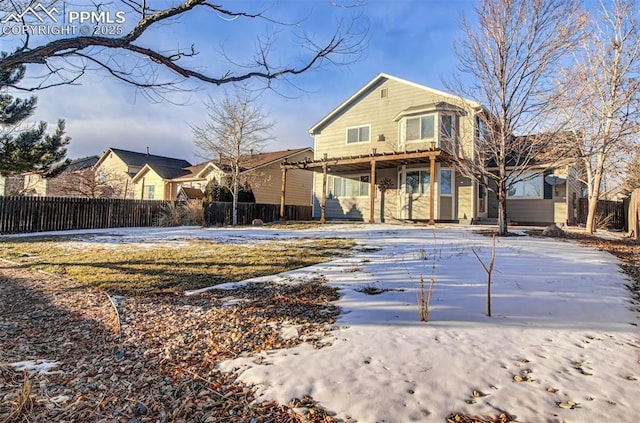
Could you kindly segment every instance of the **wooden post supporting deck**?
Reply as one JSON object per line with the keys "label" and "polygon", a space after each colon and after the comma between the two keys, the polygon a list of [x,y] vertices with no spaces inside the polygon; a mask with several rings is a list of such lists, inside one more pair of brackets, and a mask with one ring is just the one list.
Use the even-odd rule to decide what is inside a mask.
{"label": "wooden post supporting deck", "polygon": [[285,206],[286,184],[286,180],[287,170],[285,166],[281,164],[281,187],[280,210],[280,221],[282,221],[286,220],[285,211]]}
{"label": "wooden post supporting deck", "polygon": [[320,223],[326,223],[326,202],[327,180],[328,167],[327,164],[327,153],[324,153],[324,161],[322,166],[323,172],[322,186],[321,207],[321,214]]}
{"label": "wooden post supporting deck", "polygon": [[[376,176],[376,161],[373,157],[371,161],[370,182],[370,210],[369,223],[375,223],[375,200],[376,188],[375,184]],[[376,150],[373,148],[373,155],[375,155]]]}
{"label": "wooden post supporting deck", "polygon": [[429,181],[430,179],[429,192],[429,220],[428,225],[435,225],[434,214],[434,199],[435,191],[434,187],[435,177],[435,157],[430,155],[430,176]]}

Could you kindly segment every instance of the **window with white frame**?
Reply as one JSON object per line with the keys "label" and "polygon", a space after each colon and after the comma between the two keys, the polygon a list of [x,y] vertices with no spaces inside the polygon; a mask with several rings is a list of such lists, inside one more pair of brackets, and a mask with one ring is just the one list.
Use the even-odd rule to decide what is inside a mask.
{"label": "window with white frame", "polygon": [[452,195],[452,169],[440,169],[440,195]]}
{"label": "window with white frame", "polygon": [[412,194],[425,194],[429,193],[430,177],[430,170],[407,170],[406,175],[406,189],[407,193]]}
{"label": "window with white frame", "polygon": [[148,200],[152,200],[155,199],[155,185],[144,185],[143,188],[143,198]]}
{"label": "window with white frame", "polygon": [[455,139],[459,131],[459,120],[457,115],[449,114],[441,114],[440,119],[441,123],[440,130],[441,137]]}
{"label": "window with white frame", "polygon": [[435,115],[431,114],[406,119],[406,141],[416,141],[434,139],[435,135],[434,130]]}
{"label": "window with white frame", "polygon": [[522,198],[541,199],[543,198],[543,175],[540,173],[524,173],[519,178],[519,180],[511,184],[508,190],[508,197],[516,199]]}
{"label": "window with white frame", "polygon": [[346,140],[347,144],[361,143],[370,142],[370,125],[365,125],[363,126],[347,128],[346,136]]}
{"label": "window with white frame", "polygon": [[359,175],[361,176],[340,177],[334,176],[332,177],[333,181],[328,184],[328,196],[339,197],[348,197],[369,196],[370,184],[370,175]]}

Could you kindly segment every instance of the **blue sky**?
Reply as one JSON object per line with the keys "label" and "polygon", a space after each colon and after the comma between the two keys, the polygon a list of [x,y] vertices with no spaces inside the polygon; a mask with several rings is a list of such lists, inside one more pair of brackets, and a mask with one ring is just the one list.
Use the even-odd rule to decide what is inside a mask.
{"label": "blue sky", "polygon": [[[363,59],[355,63],[342,66],[327,65],[321,69],[295,77],[292,81],[301,89],[292,89],[284,85],[278,86],[280,93],[266,91],[257,99],[274,121],[273,140],[265,150],[273,150],[312,146],[313,139],[306,133],[310,127],[379,73],[383,72],[442,90],[444,81],[449,78],[457,66],[452,42],[461,35],[458,23],[460,12],[473,16],[474,0],[370,0],[359,11],[332,7],[327,0],[287,0],[271,2],[249,0],[240,2],[226,2],[230,8],[237,4],[252,7],[269,7],[269,17],[288,22],[302,21],[301,25],[310,33],[317,36],[328,35],[338,18],[348,19],[352,13],[361,13],[369,28],[369,41]],[[68,133],[72,138],[68,156],[73,158],[102,153],[109,146],[143,152],[148,145],[152,153],[186,159],[194,163],[202,160],[194,146],[190,125],[198,125],[205,119],[203,101],[209,96],[216,97],[223,95],[225,87],[201,85],[198,91],[173,94],[164,102],[151,102],[136,90],[101,74],[91,74],[80,81],[82,85],[57,87],[38,92],[39,104],[35,118],[53,123],[60,117],[66,120]],[[271,29],[268,22],[246,23],[240,20],[228,22],[210,14],[195,14],[160,27],[143,40],[148,45],[168,49],[193,44],[200,53],[193,62],[205,72],[212,73],[226,69],[219,53],[221,46],[237,61],[247,57],[246,52],[254,47],[256,34]],[[273,56],[285,63],[296,60],[301,53],[290,41],[290,33],[286,30],[278,34],[281,43]],[[0,42],[7,48],[13,40],[6,36]]]}

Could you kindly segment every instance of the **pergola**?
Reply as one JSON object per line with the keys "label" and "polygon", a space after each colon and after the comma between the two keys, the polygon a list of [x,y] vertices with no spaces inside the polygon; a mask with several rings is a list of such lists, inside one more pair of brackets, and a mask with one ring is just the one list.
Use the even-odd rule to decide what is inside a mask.
{"label": "pergola", "polygon": [[[329,170],[333,172],[360,172],[368,170],[370,174],[370,208],[369,223],[374,223],[375,196],[373,194],[375,189],[376,169],[394,168],[398,166],[424,163],[428,162],[430,166],[430,176],[435,174],[435,165],[436,161],[451,163],[453,158],[450,153],[440,149],[434,148],[423,150],[378,153],[374,147],[370,154],[329,158],[327,152],[322,159],[300,161],[302,162],[282,162],[281,167],[282,174],[281,187],[280,219],[285,221],[286,178],[288,169],[302,169],[322,173],[322,182],[321,214],[320,223],[326,223],[326,199],[327,178]],[[434,177],[432,176],[429,182],[429,224],[434,225]]]}

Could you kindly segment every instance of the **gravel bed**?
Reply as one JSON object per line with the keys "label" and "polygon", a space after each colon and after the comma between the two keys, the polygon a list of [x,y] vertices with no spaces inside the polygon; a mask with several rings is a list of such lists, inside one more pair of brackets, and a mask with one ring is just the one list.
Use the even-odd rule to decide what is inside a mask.
{"label": "gravel bed", "polygon": [[[103,291],[80,285],[72,280],[26,269],[12,263],[0,261],[0,422],[170,422],[332,422],[336,420],[312,398],[294,399],[288,404],[258,401],[254,396],[255,388],[238,382],[237,375],[221,372],[216,368],[219,361],[276,349],[289,348],[303,342],[311,342],[317,349],[327,346],[325,335],[331,330],[339,309],[330,303],[338,298],[336,290],[323,284],[322,278],[299,284],[252,284],[233,290],[215,290],[192,296],[111,297]],[[30,364],[24,371],[15,363]],[[296,414],[302,404],[306,414]],[[39,364],[42,371],[28,370]]]}

